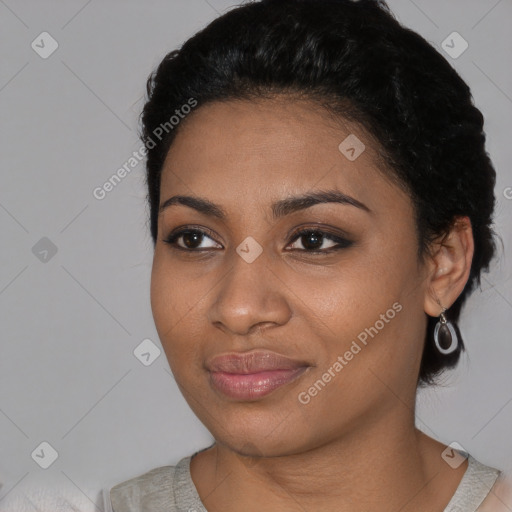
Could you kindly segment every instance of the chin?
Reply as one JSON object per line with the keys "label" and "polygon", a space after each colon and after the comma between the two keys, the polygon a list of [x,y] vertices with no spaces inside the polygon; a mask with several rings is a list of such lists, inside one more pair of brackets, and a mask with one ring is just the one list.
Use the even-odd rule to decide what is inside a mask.
{"label": "chin", "polygon": [[221,430],[218,424],[210,432],[218,444],[226,446],[232,451],[244,456],[255,457],[274,457],[290,455],[303,452],[313,447],[310,440],[299,431],[300,426],[295,424],[293,429],[284,422],[280,424],[280,420],[272,422],[266,421],[263,429],[259,421],[251,422],[241,420],[225,424]]}

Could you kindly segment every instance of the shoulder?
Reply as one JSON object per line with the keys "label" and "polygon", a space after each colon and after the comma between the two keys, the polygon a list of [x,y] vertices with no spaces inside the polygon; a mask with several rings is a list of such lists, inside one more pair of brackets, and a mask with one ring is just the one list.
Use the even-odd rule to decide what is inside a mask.
{"label": "shoulder", "polygon": [[478,509],[478,512],[510,512],[512,509],[512,472],[500,472],[499,476],[487,495]]}
{"label": "shoulder", "polygon": [[173,489],[173,482],[175,470],[175,466],[161,466],[153,469],[130,479],[117,484],[110,489],[109,494],[112,510],[114,512],[138,512],[144,510],[173,512],[175,510],[172,503]]}

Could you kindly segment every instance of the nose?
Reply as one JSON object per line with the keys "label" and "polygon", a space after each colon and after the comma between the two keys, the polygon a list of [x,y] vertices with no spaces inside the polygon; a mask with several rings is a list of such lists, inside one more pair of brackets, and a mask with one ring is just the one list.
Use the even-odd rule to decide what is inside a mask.
{"label": "nose", "polygon": [[232,266],[220,283],[214,290],[215,296],[208,314],[210,322],[217,327],[232,334],[245,335],[258,328],[283,325],[288,322],[292,315],[292,311],[289,302],[289,290],[273,269],[269,267],[263,253],[253,263],[248,263],[236,255]]}

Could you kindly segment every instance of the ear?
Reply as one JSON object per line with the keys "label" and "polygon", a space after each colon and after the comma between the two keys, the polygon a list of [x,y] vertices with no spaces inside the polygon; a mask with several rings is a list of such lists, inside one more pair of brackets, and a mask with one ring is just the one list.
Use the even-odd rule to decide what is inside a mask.
{"label": "ear", "polygon": [[441,305],[447,309],[454,303],[463,290],[469,277],[474,251],[474,242],[471,224],[469,217],[465,216],[456,218],[452,227],[448,233],[434,242],[431,247],[431,258],[428,264],[427,284],[424,305],[425,312],[429,315],[435,317],[439,316],[442,311]]}

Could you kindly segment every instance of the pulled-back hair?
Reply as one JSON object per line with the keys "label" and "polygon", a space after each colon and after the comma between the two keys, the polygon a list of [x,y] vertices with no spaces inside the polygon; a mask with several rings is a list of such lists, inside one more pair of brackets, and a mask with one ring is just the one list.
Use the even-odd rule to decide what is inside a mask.
{"label": "pulled-back hair", "polygon": [[[385,165],[382,170],[407,191],[414,206],[419,260],[427,256],[433,240],[447,233],[458,216],[468,216],[472,225],[475,247],[468,283],[446,315],[455,325],[459,318],[462,305],[480,280],[481,271],[488,269],[495,250],[493,226],[495,171],[486,150],[482,114],[474,105],[469,87],[441,54],[422,37],[399,23],[383,0],[262,0],[239,5],[216,19],[164,58],[147,83],[147,99],[142,114],[142,140],[147,146],[147,185],[152,240],[156,244],[161,175],[164,161],[180,125],[169,127],[169,119],[193,98],[199,106],[216,101],[269,98],[278,93],[294,95],[319,102],[336,116],[358,123],[376,140]],[[458,350],[448,355],[439,355],[432,341],[436,318],[429,315],[418,385],[432,384],[443,369],[455,366],[464,347],[461,337]],[[157,138],[153,134],[164,124],[166,134]]]}

